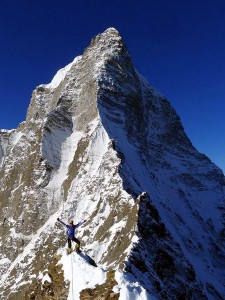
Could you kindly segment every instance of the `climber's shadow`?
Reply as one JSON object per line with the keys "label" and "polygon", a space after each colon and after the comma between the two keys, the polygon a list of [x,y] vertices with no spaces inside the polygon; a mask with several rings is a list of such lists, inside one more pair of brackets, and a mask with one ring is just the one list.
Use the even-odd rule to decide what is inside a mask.
{"label": "climber's shadow", "polygon": [[95,267],[97,267],[96,263],[95,262],[89,255],[84,252],[80,252],[76,254],[80,255],[79,256],[83,258],[86,262]]}

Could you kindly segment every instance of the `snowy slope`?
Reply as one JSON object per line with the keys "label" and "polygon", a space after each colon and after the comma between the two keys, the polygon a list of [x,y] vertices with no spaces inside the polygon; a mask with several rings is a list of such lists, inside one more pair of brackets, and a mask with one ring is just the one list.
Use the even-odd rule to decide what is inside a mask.
{"label": "snowy slope", "polygon": [[[0,147],[1,217],[3,228],[0,238],[1,252],[0,262],[1,266],[0,299],[44,299],[50,296],[54,299],[97,299],[97,295],[105,300],[110,294],[112,299],[225,299],[224,202],[225,182],[223,173],[209,159],[194,148],[185,133],[179,118],[165,97],[158,92],[135,70],[130,56],[118,32],[112,27],[95,37],[83,54],[57,73],[50,84],[38,86],[33,93],[26,120],[13,132],[1,131]],[[77,231],[77,237],[81,239],[82,254],[66,255],[66,238],[63,226],[55,221],[59,217],[65,221],[72,218],[77,221],[88,219]],[[90,265],[90,258],[95,265]]]}

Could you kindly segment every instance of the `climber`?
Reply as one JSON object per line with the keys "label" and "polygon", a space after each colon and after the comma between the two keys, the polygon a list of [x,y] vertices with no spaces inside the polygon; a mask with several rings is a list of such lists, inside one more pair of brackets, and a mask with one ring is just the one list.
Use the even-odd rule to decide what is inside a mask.
{"label": "climber", "polygon": [[72,252],[72,248],[71,241],[74,241],[76,244],[75,248],[77,252],[80,252],[80,242],[75,236],[75,230],[84,223],[87,221],[85,220],[80,222],[75,225],[73,224],[73,220],[70,220],[68,225],[66,224],[58,218],[57,217],[57,221],[58,221],[63,224],[63,225],[67,227],[68,243],[68,254]]}

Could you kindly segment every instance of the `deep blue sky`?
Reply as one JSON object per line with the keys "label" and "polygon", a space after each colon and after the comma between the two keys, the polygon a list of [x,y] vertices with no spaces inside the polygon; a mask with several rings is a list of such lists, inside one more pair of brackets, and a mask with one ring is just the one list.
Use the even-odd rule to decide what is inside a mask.
{"label": "deep blue sky", "polygon": [[90,0],[0,0],[0,7],[0,95],[1,99],[0,120],[0,128],[16,128],[25,118],[32,92],[37,85],[50,82],[56,71],[69,63],[87,47],[93,37],[109,27],[115,27],[121,34],[129,50],[136,68],[141,73],[159,90],[166,96],[179,115],[187,134],[196,148],[207,156],[221,168],[225,171],[225,47],[225,0],[174,0],[146,0],[130,1],[116,0],[112,1]]}

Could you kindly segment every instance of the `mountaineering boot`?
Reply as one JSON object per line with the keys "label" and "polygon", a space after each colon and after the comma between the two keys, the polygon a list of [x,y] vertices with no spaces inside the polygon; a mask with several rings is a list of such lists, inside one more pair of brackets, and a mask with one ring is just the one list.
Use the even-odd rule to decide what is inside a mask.
{"label": "mountaineering boot", "polygon": [[67,251],[68,255],[69,254],[72,252],[72,248],[68,248]]}
{"label": "mountaineering boot", "polygon": [[80,244],[76,244],[75,247],[76,252],[79,253],[81,252],[80,248]]}

